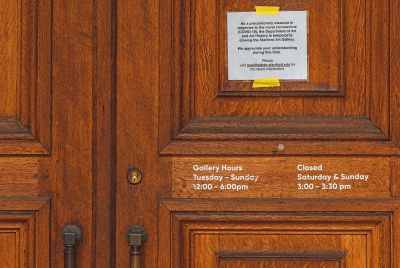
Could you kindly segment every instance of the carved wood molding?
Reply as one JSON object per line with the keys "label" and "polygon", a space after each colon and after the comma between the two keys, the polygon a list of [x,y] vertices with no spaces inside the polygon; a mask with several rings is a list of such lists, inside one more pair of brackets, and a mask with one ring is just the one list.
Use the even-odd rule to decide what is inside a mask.
{"label": "carved wood molding", "polygon": [[[12,257],[15,253],[16,266],[21,267],[32,267],[41,268],[50,267],[50,261],[48,253],[50,246],[49,242],[50,232],[50,206],[48,198],[23,199],[21,198],[2,198],[0,201],[0,236],[11,233],[14,237],[15,243],[15,248],[9,248],[2,253],[2,258]],[[12,263],[15,265],[13,258]]]}
{"label": "carved wood molding", "polygon": [[12,155],[16,154],[21,155],[29,154],[42,155],[50,154],[51,138],[51,34],[51,0],[40,1],[36,0],[23,0],[18,2],[18,18],[19,22],[15,31],[18,35],[18,48],[17,55],[13,55],[18,59],[18,79],[16,91],[17,114],[10,116],[0,116],[0,154]]}
{"label": "carved wood molding", "polygon": [[346,267],[346,257],[347,253],[345,250],[337,251],[306,251],[300,251],[302,250],[293,252],[287,251],[280,251],[282,252],[274,251],[261,252],[249,251],[230,251],[226,252],[224,251],[216,252],[216,256],[217,254],[220,264],[238,262],[236,261],[253,263],[256,262],[265,263],[272,262],[281,263],[285,263],[289,264],[294,262],[297,263],[309,264],[313,264],[317,263],[322,264],[328,263],[337,267],[344,268]]}
{"label": "carved wood molding", "polygon": [[[191,1],[176,0],[169,3],[160,3],[160,8],[166,11],[160,19],[160,62],[159,121],[159,143],[160,153],[164,155],[216,155],[221,154],[244,155],[301,155],[305,154],[326,155],[400,155],[399,111],[396,107],[399,81],[393,78],[389,85],[389,79],[394,76],[389,69],[389,64],[392,59],[389,48],[394,48],[398,41],[398,35],[390,34],[389,0],[379,3],[373,0],[358,0],[357,3],[338,1],[337,15],[341,24],[338,29],[338,43],[341,47],[337,85],[333,91],[329,91],[325,97],[318,96],[320,90],[317,84],[310,83],[309,91],[298,92],[283,88],[278,92],[249,92],[224,90],[223,71],[226,65],[225,52],[215,52],[225,45],[220,43],[221,36],[217,34],[199,33],[199,18],[209,12],[208,16],[214,15],[217,25],[208,22],[205,29],[219,32],[225,11],[246,11],[255,4],[250,1],[233,2],[217,1],[206,5]],[[289,115],[262,111],[263,106],[277,106],[286,103],[305,102],[322,107],[326,101],[338,109],[334,112],[302,114],[300,110]],[[304,1],[289,1],[287,9],[306,9]],[[350,32],[357,29],[364,33],[358,37],[350,36]],[[205,46],[207,37],[211,43],[215,42],[219,44],[211,47]],[[287,149],[280,151],[276,148],[282,141]],[[359,12],[355,17],[353,6],[359,3]],[[240,110],[240,104],[247,105],[244,112]],[[257,107],[252,110],[247,110],[252,103]],[[197,51],[202,43],[205,47],[201,47],[202,55]],[[205,61],[201,68],[196,65],[201,61]],[[270,2],[257,0],[257,4]],[[207,10],[201,10],[202,5]],[[233,5],[228,8],[224,5]]]}
{"label": "carved wood molding", "polygon": [[[396,244],[396,235],[399,225],[399,212],[400,202],[394,199],[370,200],[362,200],[350,199],[346,200],[318,199],[303,200],[299,199],[286,199],[280,200],[272,199],[262,200],[258,202],[238,200],[215,200],[211,201],[180,199],[164,200],[160,202],[159,218],[160,222],[160,245],[159,264],[163,267],[181,267],[178,265],[189,265],[189,259],[187,254],[192,254],[193,240],[202,235],[210,236],[243,235],[259,236],[278,235],[310,235],[315,237],[328,235],[343,236],[360,236],[365,237],[369,252],[367,261],[378,267],[386,267],[399,257],[400,252]],[[252,256],[259,258],[276,258],[280,256],[287,260],[291,260],[302,252],[302,256],[308,256],[308,261],[320,259],[325,255],[325,260],[332,259],[332,254],[315,254],[303,255],[305,249],[299,250],[297,254],[289,250],[281,251],[277,249],[269,252],[275,252],[275,254],[265,255],[267,251],[233,251],[236,257],[248,258]],[[342,266],[347,260],[347,254],[341,254],[341,256],[335,255],[335,259],[339,261]],[[346,252],[346,248],[328,248],[323,252]],[[221,250],[211,249],[217,256],[221,256]],[[280,252],[277,256],[276,252]]]}

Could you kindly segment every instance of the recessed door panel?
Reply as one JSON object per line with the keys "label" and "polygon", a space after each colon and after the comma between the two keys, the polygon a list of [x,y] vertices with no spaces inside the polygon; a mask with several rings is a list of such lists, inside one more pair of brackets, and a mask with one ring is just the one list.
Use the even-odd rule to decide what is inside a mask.
{"label": "recessed door panel", "polygon": [[[117,181],[117,213],[123,215],[116,223],[120,235],[132,220],[149,227],[149,241],[145,253],[158,258],[145,260],[145,266],[157,267],[398,267],[398,198],[400,194],[400,139],[399,82],[395,72],[399,61],[399,38],[397,32],[399,4],[392,0],[331,0],[325,1],[273,0],[173,0],[140,2],[121,1],[118,6],[117,83],[117,178],[124,178],[128,169],[133,166],[140,169],[143,175],[141,183],[131,187],[124,184],[123,179]],[[307,13],[308,80],[281,80],[277,86],[255,87],[253,80],[228,80],[228,12],[256,12],[256,6],[279,7],[279,12],[302,11]],[[127,265],[128,261],[117,251],[119,265]],[[126,249],[121,239],[117,241],[118,249]]]}
{"label": "recessed door panel", "polygon": [[[310,154],[365,154],[361,148],[366,148],[370,154],[399,154],[397,129],[389,122],[397,119],[397,112],[390,96],[397,94],[395,88],[389,88],[390,70],[389,48],[391,43],[389,21],[389,1],[377,2],[372,0],[319,2],[315,1],[209,1],[177,1],[170,3],[161,3],[162,10],[174,9],[175,13],[163,14],[161,28],[160,81],[161,127],[160,148],[162,154],[219,154],[213,150],[223,140],[228,148],[219,148],[219,153],[240,154]],[[255,5],[278,5],[282,11],[305,10],[309,15],[308,32],[309,80],[301,82],[283,81],[279,87],[265,88],[252,88],[252,81],[227,81],[227,12],[255,11]],[[284,152],[274,150],[276,140],[284,140],[289,146]],[[230,149],[238,139],[244,144],[245,150]]]}

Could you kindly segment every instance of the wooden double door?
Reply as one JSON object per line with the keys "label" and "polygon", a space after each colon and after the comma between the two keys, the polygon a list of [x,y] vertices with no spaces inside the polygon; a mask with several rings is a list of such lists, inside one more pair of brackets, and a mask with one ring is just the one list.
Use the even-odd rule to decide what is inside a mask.
{"label": "wooden double door", "polygon": [[[134,249],[142,254],[141,267],[233,267],[341,267],[362,268],[400,267],[400,33],[400,2],[396,0],[140,0],[0,0],[0,267],[65,267],[66,236],[64,226],[73,225],[81,230],[80,241],[76,243],[76,267],[137,267],[128,230],[133,226],[143,226],[147,233],[147,241]],[[281,81],[279,86],[254,88],[252,82],[228,80],[227,12],[253,12],[256,6],[278,6],[281,11],[307,11],[308,81]],[[71,229],[67,235],[79,236]]]}

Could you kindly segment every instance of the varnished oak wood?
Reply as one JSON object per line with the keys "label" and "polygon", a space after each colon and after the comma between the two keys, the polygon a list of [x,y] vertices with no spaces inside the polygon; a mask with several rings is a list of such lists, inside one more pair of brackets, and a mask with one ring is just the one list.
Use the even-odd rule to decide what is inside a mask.
{"label": "varnished oak wood", "polygon": [[183,140],[213,140],[217,139],[226,140],[243,140],[247,139],[260,140],[305,140],[376,140],[381,140],[385,141],[389,138],[366,117],[239,117],[196,117],[180,131],[176,138]]}
{"label": "varnished oak wood", "polygon": [[366,200],[346,199],[264,199],[244,201],[240,200],[213,200],[215,201],[183,199],[179,200],[163,200],[160,204],[160,231],[166,235],[160,236],[159,267],[224,267],[218,265],[218,252],[230,251],[240,256],[248,254],[255,256],[279,251],[282,256],[295,258],[303,252],[304,260],[312,261],[316,251],[322,256],[334,251],[346,251],[343,261],[347,264],[343,267],[399,267],[397,261],[399,253],[397,244],[399,223],[398,212],[399,204],[398,200],[382,199]]}
{"label": "varnished oak wood", "polygon": [[[2,2],[2,15],[0,21],[2,32],[2,49],[0,53],[1,64],[0,93],[0,127],[0,155],[9,155],[13,154],[24,155],[45,155],[50,153],[51,131],[51,18],[51,1],[23,0],[14,0]],[[10,120],[15,122],[16,129],[9,125]]]}
{"label": "varnished oak wood", "polygon": [[26,127],[24,127],[18,119],[14,117],[0,117],[0,136],[2,140],[8,139],[12,140],[13,139],[31,139],[33,140],[34,138]]}
{"label": "varnished oak wood", "polygon": [[0,32],[2,33],[0,37],[0,42],[2,45],[0,49],[0,60],[2,63],[0,66],[0,98],[1,102],[0,109],[0,115],[5,116],[12,116],[16,114],[17,110],[17,92],[19,71],[18,69],[19,65],[18,62],[19,30],[20,8],[17,0],[9,1],[11,0],[2,0],[0,4],[2,7],[0,11]]}
{"label": "varnished oak wood", "polygon": [[[165,48],[158,45],[160,29],[159,25],[161,16],[169,16],[170,9],[163,9],[163,5],[169,5],[169,1],[161,1],[124,0],[118,1],[117,12],[117,48],[116,123],[117,142],[116,149],[116,209],[117,213],[116,226],[116,267],[129,267],[129,246],[126,240],[126,233],[130,225],[142,224],[150,235],[143,249],[143,267],[158,267],[156,255],[158,250],[158,223],[156,214],[150,213],[158,211],[158,196],[169,196],[168,190],[171,186],[170,177],[169,160],[158,158],[159,147],[157,142],[159,134],[157,127],[162,122],[158,120],[158,111],[163,108],[159,104],[157,92],[163,95],[168,95],[168,91],[158,90],[159,72],[158,51]],[[127,170],[133,166],[143,171],[143,181],[135,187],[127,182]],[[165,57],[166,61],[172,60]]]}
{"label": "varnished oak wood", "polygon": [[274,260],[285,259],[302,260],[306,259],[323,260],[341,261],[346,255],[346,251],[336,251],[314,252],[308,252],[302,251],[290,253],[291,252],[272,252],[274,251],[266,252],[243,252],[225,251],[221,251],[217,253],[218,258],[223,259],[269,259]]}
{"label": "varnished oak wood", "polygon": [[[247,158],[233,157],[228,158],[220,157],[173,157],[172,162],[171,173],[172,185],[172,197],[177,198],[297,198],[307,197],[312,198],[322,197],[341,198],[345,197],[354,198],[390,198],[393,193],[398,191],[398,186],[391,184],[397,181],[397,163],[387,158],[381,158],[379,162],[374,158],[367,157],[361,158],[321,158],[317,160],[313,157],[298,157],[294,158],[278,157],[271,159],[260,159],[256,157]],[[307,175],[331,175],[330,180],[298,180],[298,174]],[[368,181],[352,180],[344,180],[340,179],[341,174],[354,175],[360,173],[361,170],[363,175],[368,175]],[[223,176],[223,181],[209,180],[193,180],[194,173],[198,176],[207,175]],[[219,167],[220,171],[196,171],[192,168],[197,165],[201,167],[205,165]],[[243,180],[231,180],[232,175],[245,175],[257,176],[257,181]],[[300,163],[309,167],[322,165],[322,170],[312,171],[299,171],[297,167]],[[199,184],[211,184],[213,189],[199,190],[194,187]],[[240,166],[242,170],[224,171],[220,168],[224,165],[233,167]],[[299,184],[312,184],[313,189],[298,189]],[[233,189],[226,189],[227,184],[242,186],[241,190]],[[335,184],[337,189],[329,189],[329,184]],[[339,178],[337,181],[333,178],[336,173]],[[225,190],[221,190],[221,185],[225,185]],[[352,189],[345,189],[348,185]],[[341,191],[339,185],[343,186]],[[325,190],[322,185],[326,186]]]}
{"label": "varnished oak wood", "polygon": [[[313,141],[307,142],[287,140],[266,141],[250,140],[241,141],[241,140],[204,141],[200,140],[174,140],[159,152],[166,156],[174,155],[185,156],[201,155],[206,156],[221,155],[221,151],[225,155],[259,156],[272,155],[284,155],[288,156],[305,155],[323,156],[330,155],[355,156],[359,155],[364,156],[396,156],[400,154],[400,148],[390,142],[384,141],[361,142],[341,141]],[[282,152],[278,148],[278,144],[283,144],[285,148]]]}
{"label": "varnished oak wood", "polygon": [[41,163],[41,170],[48,173],[49,180],[40,180],[39,194],[52,197],[51,262],[52,267],[63,267],[63,244],[61,231],[66,224],[78,225],[82,231],[82,238],[77,247],[77,267],[113,267],[114,244],[113,240],[115,236],[114,225],[115,218],[112,200],[113,196],[113,165],[112,146],[113,142],[111,110],[112,111],[113,78],[112,70],[114,53],[112,43],[114,1],[85,1],[69,1],[53,2],[53,32],[52,83],[53,87],[52,106],[52,146],[51,155],[48,160]]}
{"label": "varnished oak wood", "polygon": [[115,267],[115,245],[116,241],[115,232],[115,225],[117,218],[115,211],[116,206],[115,201],[116,196],[115,189],[115,146],[115,125],[116,117],[115,96],[116,28],[116,1],[112,0],[108,1],[96,1],[93,7],[94,25],[94,46],[93,55],[94,59],[93,112],[93,143],[92,154],[94,155],[93,170],[93,228],[94,244],[92,252],[94,267],[103,268]]}
{"label": "varnished oak wood", "polygon": [[[359,141],[370,140],[364,143],[370,152],[376,152],[376,141],[388,140],[378,146],[386,151],[397,146],[398,139],[392,139],[389,121],[397,111],[392,110],[391,98],[388,93],[397,90],[389,87],[388,81],[389,59],[389,26],[388,22],[389,0],[381,3],[372,0],[356,2],[331,1],[322,5],[317,0],[306,3],[295,1],[288,3],[284,1],[248,1],[234,2],[228,1],[198,2],[177,0],[171,3],[161,3],[162,10],[174,10],[173,13],[163,14],[161,23],[160,52],[160,109],[160,148],[161,154],[196,154],[195,150],[188,152],[183,139],[202,141],[201,146],[211,152],[218,144],[206,142],[213,139],[254,140],[264,144],[268,140],[291,139],[302,141],[301,147],[303,151],[292,151],[291,154],[301,154],[310,152],[316,154],[344,154],[341,146],[318,151],[318,147],[325,148],[330,144],[322,142],[315,148],[309,140],[332,140],[339,141],[350,139],[358,142],[348,150],[357,153]],[[335,79],[327,83],[334,88],[339,88],[341,97],[330,96],[316,97],[321,90],[311,79],[307,84],[311,93],[307,96],[285,96],[280,93],[301,89],[301,85],[295,83],[292,89],[286,87],[285,82],[280,89],[273,89],[277,95],[244,94],[228,96],[224,92],[224,86],[222,82],[226,73],[226,51],[216,52],[226,44],[225,35],[226,11],[248,11],[254,8],[255,3],[262,5],[269,4],[279,5],[283,8],[310,10],[310,53],[324,62],[311,62],[310,77],[322,77],[334,70],[328,67],[334,64],[325,64],[329,58],[319,46],[324,42],[316,37],[320,24],[317,18],[321,12],[340,18],[335,29],[330,28],[328,40],[337,42],[330,53],[336,55],[339,68]],[[274,137],[277,125],[284,125],[289,116],[312,118],[319,118],[318,129],[309,128],[306,121],[298,120],[293,128],[288,128],[290,133],[284,132]],[[246,142],[244,147],[249,148],[248,154],[273,154],[273,150],[266,149],[262,152],[250,142]],[[350,124],[348,128],[334,129],[331,119],[338,120],[348,120]],[[371,133],[357,127],[360,116],[369,122]],[[232,123],[232,118],[243,127],[240,131],[241,135],[235,135],[239,131]],[[254,126],[265,119],[265,127],[261,130]],[[232,150],[220,148],[221,153],[233,154]],[[209,129],[199,127],[199,122],[203,122]],[[366,15],[373,12],[378,13],[372,18]],[[220,131],[217,136],[215,132],[206,132],[211,129]],[[249,124],[249,118],[254,118],[254,125]],[[338,134],[353,133],[351,137]],[[246,90],[244,86],[238,85],[239,90]],[[322,135],[323,130],[333,135]],[[259,131],[263,135],[253,135]],[[398,154],[397,150],[390,153]],[[268,125],[268,119],[273,121]]]}
{"label": "varnished oak wood", "polygon": [[400,106],[400,78],[398,74],[400,73],[400,37],[397,32],[397,30],[400,25],[400,19],[397,15],[400,10],[400,4],[397,0],[392,0],[390,3],[391,11],[390,15],[392,19],[390,23],[390,37],[391,35],[390,44],[390,50],[391,54],[390,61],[390,75],[389,80],[391,89],[390,94],[390,103],[391,101],[390,110],[391,115],[390,120],[391,139],[398,147],[400,144],[400,124],[397,123],[400,118],[400,114],[396,112]]}
{"label": "varnished oak wood", "polygon": [[38,188],[39,180],[43,179],[44,181],[46,178],[46,174],[40,172],[40,159],[36,158],[8,157],[0,157],[0,197],[23,196],[38,196]]}
{"label": "varnished oak wood", "polygon": [[[313,252],[298,251],[298,252],[217,252],[218,260],[218,267],[292,267],[313,267],[317,268],[336,267],[346,267],[346,251],[340,251],[334,252],[329,251]],[[359,262],[358,265],[364,265]]]}
{"label": "varnished oak wood", "polygon": [[1,33],[0,64],[0,204],[1,267],[63,267],[63,245],[61,231],[66,224],[76,224],[82,229],[83,237],[77,248],[77,267],[114,267],[114,231],[115,221],[114,208],[115,190],[113,177],[115,159],[113,155],[114,142],[113,119],[114,108],[115,46],[115,1],[79,1],[13,0],[1,1],[0,22]]}
{"label": "varnished oak wood", "polygon": [[[246,259],[219,262],[214,252],[230,252],[239,255],[269,254],[267,246],[280,244],[282,256],[298,256],[294,246],[305,245],[310,259],[285,264],[290,267],[396,267],[398,255],[398,206],[399,142],[398,79],[394,72],[399,50],[397,32],[399,4],[392,1],[289,1],[232,1],[228,0],[212,1],[124,1],[117,2],[117,129],[116,170],[117,214],[124,214],[117,221],[117,266],[129,266],[127,243],[122,237],[130,224],[143,224],[151,234],[144,248],[145,267],[258,267]],[[284,10],[309,10],[311,24],[309,30],[311,58],[309,83],[283,82],[281,88],[251,91],[249,82],[226,82],[225,11],[251,11],[255,5],[279,5]],[[274,182],[289,183],[291,174],[283,162],[305,160],[323,162],[333,158],[332,168],[374,173],[376,184],[358,188],[361,192],[345,195],[333,194],[327,199],[321,200],[324,194],[307,195],[284,188],[280,190],[268,184],[260,186],[256,194],[238,195],[203,194],[186,191],[192,174],[185,164],[206,160],[211,164],[238,160],[251,166],[253,171],[268,175],[279,174]],[[133,166],[140,168],[144,173],[143,181],[135,186],[128,185],[125,178],[127,169]],[[345,250],[347,254],[340,260],[312,260],[312,252],[320,253]],[[279,260],[270,260],[271,267],[280,267]],[[325,32],[316,34],[322,23]],[[305,199],[287,200],[288,196]],[[174,199],[187,196],[192,199]],[[373,165],[380,167],[372,172]],[[272,196],[277,199],[259,198]],[[281,143],[285,149],[278,150]]]}
{"label": "varnished oak wood", "polygon": [[51,267],[49,255],[50,213],[49,200],[45,198],[0,198],[0,242],[2,242],[0,246],[2,250],[0,260],[1,267],[29,267],[42,268]]}
{"label": "varnished oak wood", "polygon": [[[0,42],[0,237],[0,267],[63,267],[63,248],[61,231],[65,224],[76,224],[82,229],[83,237],[77,248],[77,267],[129,267],[129,253],[126,232],[130,225],[143,224],[150,235],[143,249],[143,267],[305,267],[399,267],[400,251],[399,237],[400,155],[400,80],[398,76],[400,63],[400,3],[396,0],[317,1],[285,0],[194,0],[186,1],[142,0],[100,1],[0,0]],[[310,81],[298,83],[284,81],[281,88],[251,90],[249,82],[226,81],[225,18],[226,11],[250,11],[255,5],[279,5],[284,10],[308,10],[310,17],[309,39],[310,49]],[[332,170],[340,168],[360,173],[367,171],[374,175],[374,182],[350,195],[305,195],[285,189],[273,191],[271,185],[259,185],[260,196],[207,196],[188,192],[176,182],[185,182],[191,174],[185,169],[189,159],[216,162],[243,161],[257,172],[272,175],[271,167],[280,170],[280,183],[289,182],[291,174],[284,163],[305,159],[317,162],[330,161]],[[126,170],[133,166],[143,171],[143,181],[134,187],[126,181]],[[284,150],[277,149],[283,143]]]}

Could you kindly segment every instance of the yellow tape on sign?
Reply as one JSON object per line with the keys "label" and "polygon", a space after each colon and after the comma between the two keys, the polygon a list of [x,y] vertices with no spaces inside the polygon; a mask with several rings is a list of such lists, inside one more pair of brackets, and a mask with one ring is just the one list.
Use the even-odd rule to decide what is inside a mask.
{"label": "yellow tape on sign", "polygon": [[270,87],[279,87],[280,85],[280,80],[277,78],[267,78],[263,79],[258,79],[254,80],[253,84],[253,88]]}
{"label": "yellow tape on sign", "polygon": [[278,15],[280,8],[279,6],[256,6],[256,14],[261,15]]}

